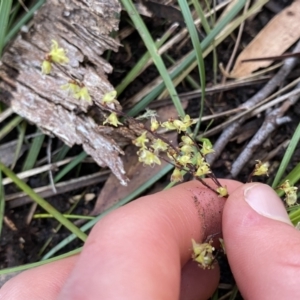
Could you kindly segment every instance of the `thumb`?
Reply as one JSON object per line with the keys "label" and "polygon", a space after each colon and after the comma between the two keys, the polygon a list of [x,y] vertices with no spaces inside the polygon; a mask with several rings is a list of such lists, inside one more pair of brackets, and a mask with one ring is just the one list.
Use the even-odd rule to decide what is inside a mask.
{"label": "thumb", "polygon": [[266,185],[258,183],[250,183],[240,187],[231,194],[226,202],[223,214],[223,232],[225,244],[229,262],[237,284],[241,292],[245,299],[300,299],[299,279],[300,277],[300,232],[295,229],[290,222],[282,201],[270,187]]}

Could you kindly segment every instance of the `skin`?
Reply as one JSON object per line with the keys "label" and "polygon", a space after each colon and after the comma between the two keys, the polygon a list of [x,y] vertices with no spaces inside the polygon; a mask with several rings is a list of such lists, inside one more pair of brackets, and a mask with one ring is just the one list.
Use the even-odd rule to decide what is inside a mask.
{"label": "skin", "polygon": [[[239,288],[245,299],[300,299],[298,284],[300,272],[300,259],[298,254],[300,250],[300,234],[284,219],[287,215],[280,199],[273,192],[267,197],[271,204],[271,210],[277,207],[276,214],[282,213],[283,219],[263,216],[257,213],[245,200],[244,191],[253,185],[244,185],[235,181],[221,180],[222,184],[227,186],[230,196],[226,201],[219,197],[196,181],[181,184],[169,190],[139,199],[111,213],[97,223],[90,234],[81,254],[24,272],[7,282],[0,291],[0,299],[10,300],[29,299],[62,299],[66,300],[87,299],[159,299],[168,300],[181,299],[188,300],[209,298],[217,287],[219,280],[219,270],[218,266],[211,270],[203,270],[191,261],[191,238],[201,243],[207,236],[223,231],[229,261]],[[268,191],[269,187],[259,184]],[[258,197],[264,197],[263,193]]]}

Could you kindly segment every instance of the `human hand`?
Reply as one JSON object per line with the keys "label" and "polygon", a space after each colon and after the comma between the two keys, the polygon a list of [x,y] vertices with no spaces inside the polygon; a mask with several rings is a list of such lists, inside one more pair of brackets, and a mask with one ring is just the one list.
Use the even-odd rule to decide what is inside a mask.
{"label": "human hand", "polygon": [[[298,284],[300,269],[298,254],[300,249],[300,233],[292,227],[281,201],[271,189],[265,185],[255,183],[243,185],[235,181],[221,180],[222,184],[227,186],[230,196],[226,201],[205,188],[197,180],[179,185],[172,189],[139,199],[109,214],[96,225],[90,234],[81,254],[24,272],[7,282],[0,291],[0,299],[24,300],[81,299],[164,299],[182,299],[186,300],[199,299],[207,299],[217,287],[219,280],[219,269],[217,265],[211,270],[201,270],[195,262],[191,262],[191,239],[201,242],[208,236],[221,231],[221,220],[228,258],[239,288],[245,299],[300,299]],[[221,215],[224,206],[223,221]],[[245,202],[244,191],[247,191]],[[259,215],[255,210],[263,212]]]}

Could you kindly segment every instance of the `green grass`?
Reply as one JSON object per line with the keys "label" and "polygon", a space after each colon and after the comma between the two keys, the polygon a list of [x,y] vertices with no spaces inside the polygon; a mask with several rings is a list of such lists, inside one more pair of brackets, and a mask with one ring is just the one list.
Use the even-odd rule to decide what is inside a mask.
{"label": "green grass", "polygon": [[2,57],[2,53],[5,45],[5,40],[7,32],[9,21],[10,14],[12,6],[13,0],[0,0],[0,58]]}
{"label": "green grass", "polygon": [[[193,18],[186,0],[178,0],[184,19],[189,32],[190,37],[192,41],[193,46],[196,57],[200,78],[201,92],[201,101],[200,106],[199,119],[195,127],[195,128],[193,133],[195,137],[199,131],[204,108],[205,93],[206,81],[205,67],[201,45],[199,38],[198,32],[194,24]],[[204,13],[202,14],[199,12],[204,20]],[[207,27],[209,23],[205,23]],[[211,32],[209,28],[208,34]]]}
{"label": "green grass", "polygon": [[51,205],[32,190],[25,182],[21,180],[8,168],[0,162],[0,171],[2,171],[7,177],[11,178],[16,185],[32,199],[46,211],[59,221],[62,224],[79,238],[83,241],[85,241],[87,237],[85,234],[66,218]]}
{"label": "green grass", "polygon": [[140,35],[140,36],[148,50],[156,67],[160,74],[169,92],[170,96],[177,111],[180,117],[184,117],[185,113],[184,111],[176,90],[171,79],[163,61],[160,55],[158,54],[156,45],[144,22],[139,14],[136,9],[132,1],[130,0],[121,0],[121,1],[132,21]]}
{"label": "green grass", "polygon": [[0,170],[0,238],[1,236],[2,230],[4,217],[5,211],[5,201],[4,186],[2,184],[2,173]]}
{"label": "green grass", "polygon": [[276,188],[280,183],[280,182],[284,181],[288,179],[293,184],[295,184],[299,179],[297,175],[299,175],[298,174],[292,171],[284,180],[282,180],[283,176],[286,171],[288,165],[289,165],[290,161],[292,158],[296,148],[299,144],[300,138],[300,122],[295,131],[287,149],[286,150],[283,158],[280,165],[273,182],[271,187]]}

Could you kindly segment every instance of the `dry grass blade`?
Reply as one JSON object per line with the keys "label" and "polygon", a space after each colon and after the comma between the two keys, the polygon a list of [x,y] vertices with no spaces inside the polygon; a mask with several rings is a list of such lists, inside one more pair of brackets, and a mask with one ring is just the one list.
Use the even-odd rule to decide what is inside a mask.
{"label": "dry grass blade", "polygon": [[[65,193],[88,186],[100,183],[106,180],[110,171],[103,171],[93,174],[62,182],[56,184],[56,191],[55,195],[51,185],[44,186],[34,189],[34,192],[38,194],[42,197],[45,198]],[[14,193],[6,195],[5,199],[7,202],[7,206],[10,208],[18,207],[25,204],[33,202],[30,196],[23,192]]]}

